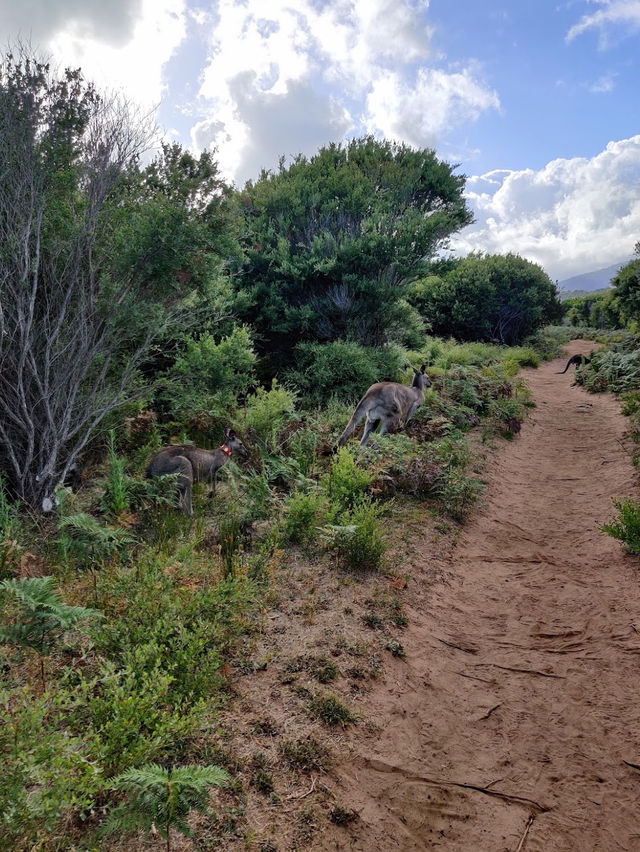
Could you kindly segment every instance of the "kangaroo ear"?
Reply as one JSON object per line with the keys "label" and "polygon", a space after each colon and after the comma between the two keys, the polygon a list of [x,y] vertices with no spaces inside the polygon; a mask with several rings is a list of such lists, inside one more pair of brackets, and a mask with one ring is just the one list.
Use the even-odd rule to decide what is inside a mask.
{"label": "kangaroo ear", "polygon": [[425,373],[426,365],[427,364],[422,364],[420,370],[420,371],[423,375]]}
{"label": "kangaroo ear", "polygon": [[226,432],[226,437],[232,439],[236,437],[236,432],[232,429],[228,428]]}
{"label": "kangaroo ear", "polygon": [[227,427],[226,429],[225,427],[224,436],[225,438],[229,437],[231,433],[231,431],[229,427]]}

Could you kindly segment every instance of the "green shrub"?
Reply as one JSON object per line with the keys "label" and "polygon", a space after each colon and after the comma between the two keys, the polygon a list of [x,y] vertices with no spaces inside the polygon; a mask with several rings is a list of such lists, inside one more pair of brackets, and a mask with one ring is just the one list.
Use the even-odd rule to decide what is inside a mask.
{"label": "green shrub", "polygon": [[113,790],[124,792],[127,797],[112,811],[102,833],[128,833],[142,828],[149,833],[154,826],[166,841],[167,852],[171,849],[171,829],[188,837],[192,836],[187,819],[192,808],[203,814],[209,814],[210,787],[225,786],[229,780],[228,774],[218,766],[189,766],[166,768],[151,763],[139,768],[131,768],[113,780]]}
{"label": "green shrub", "polygon": [[619,399],[621,407],[621,413],[626,416],[631,417],[637,415],[640,410],[640,390],[635,391],[630,391],[622,393]]}
{"label": "green shrub", "polygon": [[298,544],[312,541],[316,537],[318,527],[324,520],[327,510],[327,502],[323,495],[317,492],[306,493],[299,491],[294,491],[287,502],[285,517],[281,529],[283,540]]}
{"label": "green shrub", "polygon": [[88,814],[101,784],[101,771],[93,757],[95,738],[91,730],[84,730],[76,736],[67,729],[66,718],[68,701],[62,693],[53,699],[49,693],[39,698],[26,690],[0,691],[0,711],[2,718],[0,729],[0,752],[3,756],[3,770],[0,774],[0,833],[5,849],[42,848],[43,839],[61,838],[63,825],[74,818]]}
{"label": "green shrub", "polygon": [[213,335],[207,332],[197,337],[185,336],[185,347],[167,373],[160,396],[162,401],[176,419],[201,411],[211,414],[223,423],[227,421],[229,408],[235,408],[239,397],[244,396],[253,380],[253,372],[256,358],[248,328],[236,327],[232,332],[217,343]]}
{"label": "green shrub", "polygon": [[617,393],[626,392],[640,389],[640,348],[629,351],[602,350],[594,353],[590,364],[576,369],[576,381],[584,386],[587,391],[594,392],[601,392],[607,390]]}
{"label": "green shrub", "polygon": [[111,662],[103,660],[96,677],[80,676],[74,686],[84,699],[78,706],[75,721],[80,731],[85,729],[88,722],[96,736],[96,756],[106,775],[110,776],[144,762],[179,755],[188,737],[197,729],[204,709],[202,705],[178,700],[172,690],[173,677],[157,666],[148,672],[139,671],[137,664],[118,667]]}
{"label": "green shrub", "polygon": [[531,347],[513,347],[508,350],[508,354],[506,360],[515,362],[519,368],[527,367],[531,367],[535,368],[539,367],[541,358],[539,354]]}
{"label": "green shrub", "polygon": [[356,718],[352,712],[334,696],[329,694],[324,696],[314,696],[308,705],[308,711],[311,716],[318,719],[328,725],[339,725],[344,728],[346,725],[356,721]]}
{"label": "green shrub", "polygon": [[312,428],[301,428],[292,433],[287,442],[285,449],[288,454],[295,462],[299,471],[304,477],[308,477],[312,475],[315,466],[317,449],[320,441],[320,437],[318,433],[318,425],[314,424]]}
{"label": "green shrub", "polygon": [[35,650],[40,658],[40,672],[43,691],[46,687],[44,669],[44,657],[50,654],[60,644],[65,633],[82,622],[100,618],[102,614],[93,609],[64,604],[60,599],[55,579],[49,575],[44,577],[8,579],[1,582],[0,587],[16,599],[19,609],[12,623],[0,627],[0,642]]}
{"label": "green shrub", "polygon": [[362,456],[356,457],[353,452],[348,447],[341,447],[332,460],[329,474],[323,479],[323,484],[328,494],[332,504],[332,511],[336,514],[352,508],[356,502],[360,500],[366,492],[372,481],[372,474],[362,463]]}
{"label": "green shrub", "polygon": [[295,367],[288,368],[284,373],[285,380],[298,388],[305,403],[311,407],[322,407],[333,397],[351,401],[359,399],[373,383],[387,380],[400,381],[407,361],[406,353],[400,347],[393,345],[380,348],[370,348],[351,341],[334,341],[330,343],[299,343],[294,350]]}
{"label": "green shrub", "polygon": [[285,423],[295,414],[296,400],[296,393],[291,389],[281,385],[274,378],[270,391],[260,387],[247,399],[246,410],[244,420],[245,429],[253,431],[264,449],[271,453],[276,451],[278,434]]}
{"label": "green shrub", "polygon": [[452,518],[460,522],[465,520],[471,508],[477,499],[483,487],[481,482],[469,476],[460,468],[453,466],[445,466],[436,481],[433,489],[445,512]]}
{"label": "green shrub", "polygon": [[56,539],[59,555],[65,562],[70,558],[75,560],[78,567],[93,568],[109,560],[118,554],[124,557],[127,550],[137,541],[131,532],[121,527],[112,527],[103,525],[93,516],[85,512],[60,518],[58,525],[59,533]]}
{"label": "green shrub", "polygon": [[379,568],[385,548],[379,521],[381,510],[369,497],[363,497],[353,508],[342,513],[335,523],[327,525],[320,530],[325,543],[335,555],[340,565],[349,570],[375,570]]}
{"label": "green shrub", "polygon": [[125,513],[130,511],[132,491],[129,478],[125,472],[125,460],[116,455],[115,430],[111,429],[108,434],[107,452],[108,462],[108,470],[105,485],[105,489],[102,499],[102,507],[107,515],[116,518]]}
{"label": "green shrub", "polygon": [[607,534],[623,542],[628,550],[633,554],[640,555],[640,502],[633,500],[617,501],[614,504],[618,510],[618,517],[608,524],[604,524],[601,528]]}
{"label": "green shrub", "polygon": [[519,432],[523,417],[523,406],[518,400],[511,398],[498,398],[491,402],[489,411],[491,415],[497,422],[501,430],[504,437],[511,437]]}

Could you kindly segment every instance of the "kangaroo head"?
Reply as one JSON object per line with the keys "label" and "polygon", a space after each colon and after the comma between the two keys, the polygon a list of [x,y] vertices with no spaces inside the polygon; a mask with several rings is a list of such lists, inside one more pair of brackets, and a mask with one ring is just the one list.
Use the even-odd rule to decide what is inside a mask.
{"label": "kangaroo head", "polygon": [[419,370],[412,368],[414,373],[414,378],[412,383],[412,387],[415,387],[421,390],[423,390],[431,386],[431,381],[428,376],[425,372],[426,365],[424,363]]}
{"label": "kangaroo head", "polygon": [[233,453],[237,453],[242,456],[247,456],[247,449],[233,429],[227,428],[225,431],[224,440],[225,444]]}

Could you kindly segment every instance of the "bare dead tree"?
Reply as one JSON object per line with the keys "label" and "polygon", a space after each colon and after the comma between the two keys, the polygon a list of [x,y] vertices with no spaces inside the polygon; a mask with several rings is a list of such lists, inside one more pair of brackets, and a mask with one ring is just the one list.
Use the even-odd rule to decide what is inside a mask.
{"label": "bare dead tree", "polygon": [[109,211],[114,204],[119,181],[150,142],[150,122],[135,118],[118,98],[104,99],[73,70],[54,77],[47,64],[21,51],[17,57],[6,55],[0,65],[0,441],[0,462],[17,496],[34,508],[48,508],[56,485],[66,476],[101,421],[131,395],[135,377],[159,325],[151,320],[143,333],[130,327],[125,320],[127,306],[136,302],[135,274],[114,276],[108,253]]}

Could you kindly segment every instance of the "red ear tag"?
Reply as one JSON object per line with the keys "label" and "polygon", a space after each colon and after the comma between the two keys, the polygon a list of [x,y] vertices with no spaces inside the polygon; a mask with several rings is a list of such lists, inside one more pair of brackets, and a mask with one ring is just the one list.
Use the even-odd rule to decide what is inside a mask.
{"label": "red ear tag", "polygon": [[232,455],[232,451],[226,444],[222,444],[224,445],[221,445],[220,450],[223,451],[226,455],[230,457]]}

